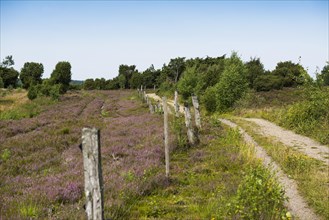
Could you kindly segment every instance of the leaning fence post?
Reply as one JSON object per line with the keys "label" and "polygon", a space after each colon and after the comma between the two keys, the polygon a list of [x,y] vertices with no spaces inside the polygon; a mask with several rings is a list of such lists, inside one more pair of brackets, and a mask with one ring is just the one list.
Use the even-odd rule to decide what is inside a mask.
{"label": "leaning fence post", "polygon": [[150,100],[149,105],[150,113],[153,114],[154,114],[155,110],[154,111],[154,107],[151,102]]}
{"label": "leaning fence post", "polygon": [[178,93],[179,92],[175,91],[174,98],[174,102],[175,114],[177,118],[179,115],[179,110],[178,97]]}
{"label": "leaning fence post", "polygon": [[167,98],[165,97],[162,98],[163,103],[164,119],[164,134],[165,152],[165,159],[166,175],[167,179],[169,176],[169,151],[168,128],[168,113],[167,102]]}
{"label": "leaning fence post", "polygon": [[103,187],[102,170],[101,161],[100,138],[100,132],[95,128],[82,128],[82,148],[84,169],[85,185],[86,208],[87,220],[100,220],[104,219],[104,215],[103,194]]}
{"label": "leaning fence post", "polygon": [[187,103],[185,103],[185,108],[184,106],[185,114],[185,122],[187,129],[187,133],[189,144],[193,146],[196,142],[194,134],[192,125],[191,120],[191,116],[189,107]]}
{"label": "leaning fence post", "polygon": [[199,108],[199,104],[197,96],[192,96],[192,102],[194,107],[195,117],[195,123],[197,128],[200,129],[201,129],[201,118]]}

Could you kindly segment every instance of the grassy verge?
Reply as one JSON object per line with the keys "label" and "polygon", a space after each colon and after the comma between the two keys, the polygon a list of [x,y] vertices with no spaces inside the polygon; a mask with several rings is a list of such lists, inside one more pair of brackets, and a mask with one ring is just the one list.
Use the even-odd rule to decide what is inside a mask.
{"label": "grassy verge", "polygon": [[[184,139],[177,140],[178,147],[171,153],[171,176],[166,186],[158,187],[153,190],[150,194],[139,198],[131,208],[130,218],[135,219],[235,219],[239,218],[254,219],[276,219],[285,218],[286,211],[283,206],[284,196],[280,186],[276,183],[275,179],[267,170],[263,168],[258,160],[253,157],[253,149],[245,145],[238,131],[231,129],[224,129],[215,120],[211,121],[205,122],[202,134],[201,143],[195,147],[189,148],[183,145]],[[175,129],[177,133],[177,123]]]}
{"label": "grassy verge", "polygon": [[45,107],[55,103],[56,101],[46,97],[41,97],[36,99],[32,101],[27,99],[27,92],[24,90],[17,89],[19,90],[6,91],[8,90],[1,91],[0,100],[0,120],[6,120],[11,119],[16,120],[24,118],[31,118],[37,115],[43,111]]}
{"label": "grassy verge", "polygon": [[247,131],[251,135],[252,135],[256,142],[262,146],[273,159],[275,161],[279,164],[285,173],[287,174],[297,182],[299,190],[307,201],[310,206],[313,207],[316,212],[325,219],[329,219],[329,210],[328,208],[329,200],[328,179],[329,181],[328,171],[328,167],[319,161],[306,156],[294,149],[286,146],[267,137],[257,134],[254,129],[257,129],[257,125],[237,118],[230,118]]}
{"label": "grassy verge", "polygon": [[329,107],[329,87],[324,87],[320,88],[311,86],[309,87],[292,89],[280,91],[274,91],[258,93],[250,92],[244,99],[240,100],[234,112],[235,115],[246,117],[257,117],[266,119],[286,128],[294,131],[300,134],[308,136],[318,141],[323,144],[329,144]]}

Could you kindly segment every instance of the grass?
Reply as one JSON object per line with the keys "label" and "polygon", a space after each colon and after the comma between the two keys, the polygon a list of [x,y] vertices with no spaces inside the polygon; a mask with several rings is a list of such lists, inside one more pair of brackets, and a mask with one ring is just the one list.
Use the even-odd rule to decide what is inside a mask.
{"label": "grass", "polygon": [[17,120],[24,118],[31,118],[36,116],[39,114],[49,106],[57,102],[49,98],[45,97],[36,98],[38,99],[32,101],[27,99],[27,91],[20,89],[16,90],[7,91],[5,90],[1,92],[0,101],[0,120],[6,120],[10,119]]}
{"label": "grass", "polygon": [[309,86],[301,88],[293,88],[275,91],[264,92],[254,93],[256,92],[251,92],[243,99],[239,101],[233,113],[235,115],[245,117],[254,117],[263,118],[273,122],[281,126],[312,138],[323,144],[329,144],[329,95],[329,87],[322,87],[320,88]]}
{"label": "grass", "polygon": [[270,138],[259,135],[256,131],[257,129],[257,125],[237,118],[230,118],[247,131],[251,135],[252,135],[256,142],[262,146],[273,159],[275,161],[279,164],[285,173],[287,174],[297,182],[299,190],[310,206],[321,216],[325,219],[329,219],[329,210],[328,208],[329,200],[328,179],[329,181],[328,170],[328,166],[324,165],[322,162],[306,156],[292,148],[284,145]]}
{"label": "grass", "polygon": [[[231,129],[223,129],[216,121],[208,122],[202,133],[202,140],[200,145],[192,148],[180,147],[173,151],[171,155],[171,176],[166,186],[157,188],[148,195],[140,199],[133,205],[130,218],[133,219],[223,219],[250,218],[254,219],[267,218],[285,218],[286,211],[283,206],[284,197],[281,188],[276,182],[274,177],[265,169],[261,166],[259,161],[254,158],[253,153],[253,149],[244,144],[238,131]],[[264,184],[259,187],[256,181],[263,181]],[[276,192],[277,197],[269,190],[271,189]],[[246,189],[251,189],[245,194]],[[267,197],[262,196],[267,193]],[[274,200],[279,202],[274,204]]]}

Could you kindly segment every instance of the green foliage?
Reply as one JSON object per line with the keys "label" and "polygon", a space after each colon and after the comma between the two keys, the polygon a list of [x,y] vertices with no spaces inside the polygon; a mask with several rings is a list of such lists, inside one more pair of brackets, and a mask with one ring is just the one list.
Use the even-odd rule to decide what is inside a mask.
{"label": "green foliage", "polygon": [[131,87],[131,88],[135,89],[140,88],[140,87],[142,84],[142,79],[143,81],[141,74],[137,72],[134,72],[132,75],[132,76],[129,83]]}
{"label": "green foliage", "polygon": [[28,94],[27,95],[30,100],[35,100],[33,99],[37,98],[38,94],[38,91],[37,86],[30,86],[28,92]]}
{"label": "green foliage", "polygon": [[198,82],[198,77],[195,70],[195,67],[189,67],[184,71],[183,75],[179,81],[177,85],[178,90],[179,94],[181,94],[183,99],[186,100],[193,94],[196,94],[197,92],[196,90]]}
{"label": "green foliage", "polygon": [[243,96],[247,89],[247,82],[245,76],[245,69],[243,63],[236,53],[233,53],[230,58],[226,60],[225,69],[219,82],[215,86],[216,96],[217,102],[216,106],[218,111],[222,112],[226,111],[233,106],[233,104]]}
{"label": "green foliage", "polygon": [[118,84],[120,89],[123,89],[127,87],[125,87],[126,85],[126,79],[125,75],[121,74],[123,75],[119,75],[118,78]]}
{"label": "green foliage", "polygon": [[186,134],[186,128],[184,123],[183,118],[179,117],[176,117],[172,120],[171,125],[171,129],[175,135],[176,136],[177,148],[180,149],[186,149],[186,148],[188,145]]}
{"label": "green foliage", "polygon": [[276,67],[272,72],[273,75],[275,75],[283,77],[283,86],[286,87],[292,87],[303,84],[310,79],[310,77],[307,73],[305,69],[299,64],[292,63],[291,61],[287,61],[283,62],[279,62]]}
{"label": "green foliage", "polygon": [[249,61],[245,63],[246,71],[246,75],[248,83],[250,88],[254,88],[254,83],[255,79],[261,76],[265,73],[264,67],[259,58],[251,58],[250,61]]}
{"label": "green foliage", "polygon": [[324,66],[320,74],[317,74],[317,80],[320,85],[322,85],[329,86],[329,62],[326,63],[328,64]]}
{"label": "green foliage", "polygon": [[302,134],[306,134],[313,133],[317,138],[321,142],[327,144],[329,143],[329,132],[327,128],[329,127],[329,98],[328,94],[324,88],[324,90],[314,87],[316,88],[309,88],[309,92],[307,100],[290,105],[283,115],[282,118],[281,124]]}
{"label": "green foliage", "polygon": [[31,62],[26,62],[21,70],[20,77],[22,84],[23,88],[27,89],[32,85],[34,85],[42,83],[42,79],[41,78],[44,71],[43,65],[40,63]]}
{"label": "green foliage", "polygon": [[4,88],[4,83],[2,77],[0,77],[0,88]]}
{"label": "green foliage", "polygon": [[185,57],[178,57],[174,59],[171,59],[168,65],[169,70],[169,74],[168,76],[170,79],[176,83],[177,83],[182,73],[184,72],[185,68]]}
{"label": "green foliage", "polygon": [[15,69],[2,66],[0,66],[0,76],[2,79],[3,83],[3,87],[6,88],[13,87],[11,88],[16,87],[17,82],[19,73]]}
{"label": "green foliage", "polygon": [[217,108],[216,90],[216,88],[214,87],[208,87],[205,92],[203,96],[202,97],[202,102],[204,105],[207,111],[211,113],[215,112]]}
{"label": "green foliage", "polygon": [[62,89],[61,94],[65,93],[68,90],[70,82],[71,82],[71,65],[70,63],[66,61],[62,61],[57,63],[51,75],[51,80],[52,84],[60,84],[64,85],[60,88]]}
{"label": "green foliage", "polygon": [[280,219],[285,216],[286,212],[284,205],[285,198],[284,195],[284,191],[281,187],[277,182],[275,177],[267,170],[261,165],[250,169],[240,185],[237,192],[236,200],[231,207],[231,211],[232,215],[236,218],[243,219]]}
{"label": "green foliage", "polygon": [[20,204],[19,210],[19,214],[24,218],[30,219],[31,218],[38,218],[41,213],[41,211],[37,204],[30,202],[26,203],[26,204],[24,203]]}
{"label": "green foliage", "polygon": [[283,77],[281,76],[269,74],[263,74],[265,75],[261,75],[256,78],[253,83],[253,88],[257,91],[269,91],[275,89],[281,89],[283,86]]}
{"label": "green foliage", "polygon": [[1,160],[1,161],[5,162],[10,159],[11,155],[11,151],[10,150],[6,148],[6,149],[3,150],[0,156]]}

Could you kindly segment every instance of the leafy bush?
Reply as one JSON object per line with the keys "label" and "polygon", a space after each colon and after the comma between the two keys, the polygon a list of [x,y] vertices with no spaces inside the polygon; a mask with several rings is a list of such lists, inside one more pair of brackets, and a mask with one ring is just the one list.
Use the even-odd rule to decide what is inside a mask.
{"label": "leafy bush", "polygon": [[256,91],[269,91],[275,89],[282,89],[283,85],[283,79],[281,76],[275,75],[268,74],[264,75],[261,75],[256,78],[253,85]]}
{"label": "leafy bush", "polygon": [[30,86],[29,91],[28,89],[28,93],[27,95],[30,100],[35,100],[33,99],[37,98],[38,94],[38,91],[36,86]]}
{"label": "leafy bush", "polygon": [[216,101],[216,91],[215,87],[208,87],[205,92],[203,96],[202,97],[202,103],[203,103],[205,107],[208,112],[212,113],[216,111],[217,102]]}
{"label": "leafy bush", "polygon": [[237,193],[236,199],[234,203],[231,207],[231,214],[239,219],[280,219],[285,216],[286,212],[284,205],[285,198],[284,195],[284,191],[278,183],[272,174],[262,166],[258,165],[256,168],[250,169],[242,182],[239,186]]}
{"label": "leafy bush", "polygon": [[329,124],[329,97],[325,90],[321,90],[320,88],[309,88],[308,100],[307,100],[290,105],[287,110],[284,114],[280,123],[284,126],[294,130],[299,133],[317,137],[319,141],[325,144],[329,143],[329,130],[328,132]]}
{"label": "leafy bush", "polygon": [[195,69],[194,67],[190,68],[187,68],[183,74],[183,75],[179,81],[177,86],[178,90],[178,91],[182,96],[184,100],[187,100],[191,95],[192,94],[197,92],[196,90],[198,82],[198,78],[196,74]]}

